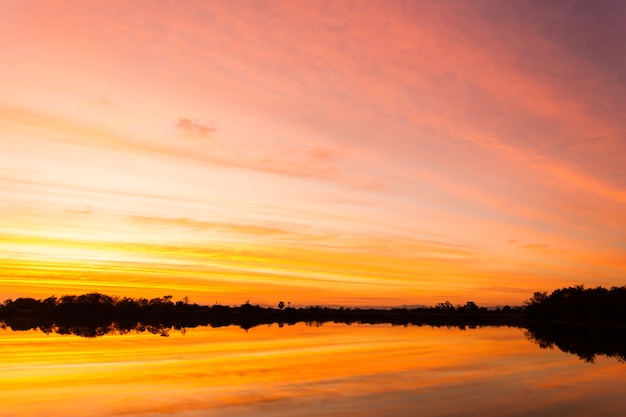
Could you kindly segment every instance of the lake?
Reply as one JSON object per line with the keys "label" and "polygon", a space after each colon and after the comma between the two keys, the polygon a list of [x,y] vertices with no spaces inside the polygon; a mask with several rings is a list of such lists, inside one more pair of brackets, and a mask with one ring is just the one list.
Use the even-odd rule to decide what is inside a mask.
{"label": "lake", "polygon": [[327,324],[317,327],[301,323],[293,326],[259,326],[246,331],[238,327],[194,328],[183,333],[172,330],[168,338],[148,333],[114,334],[93,338],[28,331],[0,330],[0,416],[175,416],[402,416],[553,416],[624,415],[626,411],[626,364],[600,355],[592,364],[557,349],[543,349],[526,337],[524,328],[488,327],[473,329],[417,327],[413,326]]}

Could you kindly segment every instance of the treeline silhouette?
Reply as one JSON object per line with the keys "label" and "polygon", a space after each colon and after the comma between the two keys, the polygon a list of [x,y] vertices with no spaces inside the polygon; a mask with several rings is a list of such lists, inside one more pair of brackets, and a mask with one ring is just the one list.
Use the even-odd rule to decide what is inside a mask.
{"label": "treeline silhouette", "polygon": [[575,323],[584,323],[605,324],[609,323],[620,324],[626,324],[626,286],[607,289],[602,287],[586,288],[582,285],[554,290],[549,296],[546,292],[535,292],[532,298],[526,301],[526,305],[524,310],[526,318],[530,322]]}
{"label": "treeline silhouette", "polygon": [[233,307],[218,304],[209,306],[191,303],[186,299],[174,302],[170,296],[148,299],[111,296],[95,292],[81,295],[67,295],[59,298],[51,297],[45,299],[21,298],[6,301],[0,305],[0,321],[14,330],[42,329],[42,331],[93,337],[109,333],[126,333],[132,331],[146,331],[167,335],[170,329],[180,330],[200,326],[218,327],[236,325],[246,330],[259,325],[275,323],[282,325],[303,322],[312,325],[321,325],[326,322],[371,324],[386,323],[397,325],[422,325],[467,327],[493,325],[519,325],[522,315],[521,307],[507,307],[489,310],[470,301],[463,305],[455,306],[448,302],[438,304],[434,307],[379,309],[310,306],[301,308],[285,307],[283,302],[278,303],[279,309],[247,303]]}
{"label": "treeline silhouette", "polygon": [[95,292],[81,295],[69,295],[44,299],[20,298],[0,303],[0,327],[16,330],[38,329],[46,333],[72,334],[84,337],[96,337],[112,333],[146,332],[167,336],[173,331],[181,331],[200,326],[217,327],[235,325],[247,330],[256,326],[275,323],[282,327],[302,322],[317,327],[329,322],[351,324],[382,324],[469,328],[484,326],[510,326],[527,328],[526,336],[543,348],[557,347],[565,352],[574,354],[591,363],[599,353],[626,362],[626,287],[588,288],[580,285],[555,290],[551,293],[537,292],[521,306],[486,309],[471,301],[463,305],[454,305],[447,301],[430,307],[379,309],[311,306],[299,308],[287,306],[282,301],[274,308],[245,303],[234,307],[216,304],[209,306],[192,303],[186,298],[175,302],[170,295],[149,299],[111,296]]}

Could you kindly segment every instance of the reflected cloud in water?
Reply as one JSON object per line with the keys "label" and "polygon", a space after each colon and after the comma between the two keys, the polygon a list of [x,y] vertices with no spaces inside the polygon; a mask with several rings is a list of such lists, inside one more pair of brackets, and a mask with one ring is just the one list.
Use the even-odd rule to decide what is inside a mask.
{"label": "reflected cloud in water", "polygon": [[624,364],[599,356],[593,366],[555,350],[543,350],[528,342],[522,329],[504,327],[471,329],[378,325],[347,325],[329,323],[319,328],[302,324],[280,327],[276,325],[254,327],[246,332],[235,326],[216,328],[197,327],[162,338],[148,333],[110,334],[95,339],[35,331],[1,331],[0,397],[5,415],[33,416],[54,414],[68,416],[232,416],[245,414],[257,416],[390,416],[407,415],[442,416],[471,415],[494,416],[571,416],[608,413],[617,414],[626,407]]}

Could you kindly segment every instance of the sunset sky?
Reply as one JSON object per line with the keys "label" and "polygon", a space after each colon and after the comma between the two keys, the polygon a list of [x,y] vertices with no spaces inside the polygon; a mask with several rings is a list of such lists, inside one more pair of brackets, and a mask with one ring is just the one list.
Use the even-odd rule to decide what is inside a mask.
{"label": "sunset sky", "polygon": [[297,305],[392,305],[474,301],[481,305],[520,304],[535,292],[576,284],[612,286],[626,284],[626,7],[625,1],[185,1],[0,1],[0,300],[22,296],[42,297],[96,291],[132,297],[174,296],[200,303],[239,304],[245,302],[274,305],[280,300]]}

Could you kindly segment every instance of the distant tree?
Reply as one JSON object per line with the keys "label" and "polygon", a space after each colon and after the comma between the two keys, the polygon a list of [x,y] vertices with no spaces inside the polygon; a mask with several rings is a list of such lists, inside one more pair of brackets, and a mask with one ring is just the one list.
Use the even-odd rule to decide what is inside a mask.
{"label": "distant tree", "polygon": [[534,292],[533,297],[528,300],[524,301],[527,306],[535,304],[540,304],[545,301],[548,297],[548,296],[547,292]]}
{"label": "distant tree", "polygon": [[282,310],[284,309],[285,305],[286,304],[282,301],[281,300],[278,304],[279,309]]}
{"label": "distant tree", "polygon": [[47,298],[42,302],[47,306],[52,306],[52,307],[56,306],[57,302],[57,298],[54,296],[52,296]]}
{"label": "distant tree", "polygon": [[443,303],[437,303],[435,308],[441,310],[449,310],[447,311],[455,310],[455,308],[451,302],[450,301],[446,301]]}
{"label": "distant tree", "polygon": [[479,308],[476,303],[472,301],[468,301],[465,306],[465,310],[470,311],[478,311],[479,309]]}

